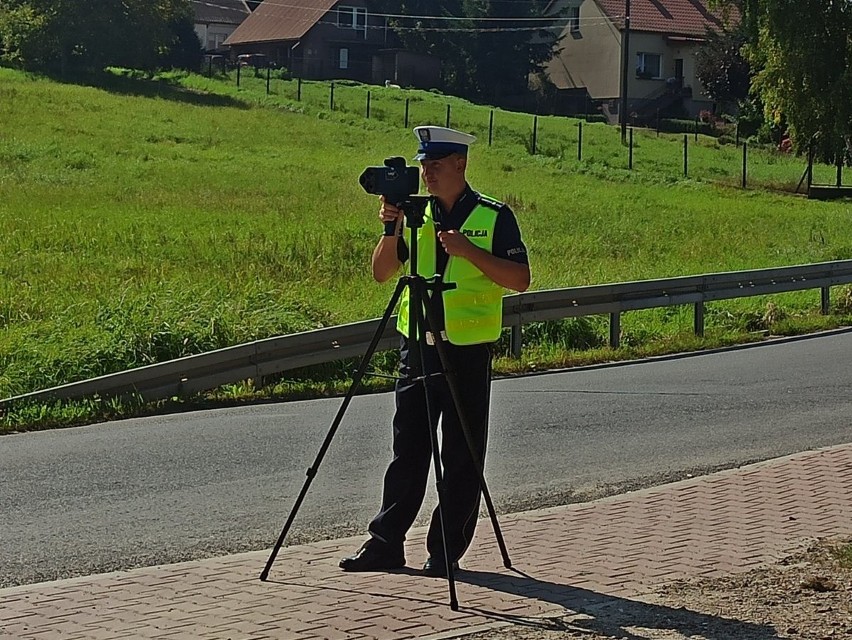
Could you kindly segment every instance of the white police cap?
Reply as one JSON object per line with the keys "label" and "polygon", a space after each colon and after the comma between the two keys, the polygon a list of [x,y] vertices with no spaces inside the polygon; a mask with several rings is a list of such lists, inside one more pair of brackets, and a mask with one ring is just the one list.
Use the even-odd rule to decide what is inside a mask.
{"label": "white police cap", "polygon": [[439,159],[454,153],[459,153],[463,155],[467,155],[469,145],[475,141],[476,137],[459,131],[443,127],[433,126],[420,126],[413,129],[420,143],[417,154],[413,160]]}

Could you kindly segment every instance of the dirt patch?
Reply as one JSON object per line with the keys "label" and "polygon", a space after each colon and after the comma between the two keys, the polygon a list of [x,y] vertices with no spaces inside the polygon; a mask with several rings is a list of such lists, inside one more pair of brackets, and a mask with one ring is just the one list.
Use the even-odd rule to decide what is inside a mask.
{"label": "dirt patch", "polygon": [[550,640],[573,638],[588,640],[624,639],[629,640],[769,640],[777,639],[828,640],[852,639],[852,538],[829,541],[820,541],[770,566],[721,578],[680,581],[663,586],[652,593],[635,600],[614,599],[579,613],[569,613],[559,617],[521,620],[512,625],[464,636],[465,640]]}

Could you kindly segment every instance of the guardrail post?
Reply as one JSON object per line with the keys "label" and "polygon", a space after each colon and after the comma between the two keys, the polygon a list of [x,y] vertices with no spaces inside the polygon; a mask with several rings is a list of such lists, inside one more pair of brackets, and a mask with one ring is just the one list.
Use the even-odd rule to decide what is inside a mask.
{"label": "guardrail post", "polygon": [[620,312],[609,313],[610,317],[610,330],[609,343],[611,348],[616,349],[620,346]]}
{"label": "guardrail post", "polygon": [[694,334],[699,337],[704,337],[704,314],[705,310],[704,303],[703,301],[694,304]]}
{"label": "guardrail post", "polygon": [[511,326],[511,350],[513,358],[520,358],[522,354],[522,328],[520,323]]}
{"label": "guardrail post", "polygon": [[821,287],[821,315],[828,315],[830,311],[830,287]]}

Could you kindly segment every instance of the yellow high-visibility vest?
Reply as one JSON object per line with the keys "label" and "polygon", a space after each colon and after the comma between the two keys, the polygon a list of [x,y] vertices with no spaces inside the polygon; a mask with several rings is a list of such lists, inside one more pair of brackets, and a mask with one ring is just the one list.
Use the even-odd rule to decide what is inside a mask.
{"label": "yellow high-visibility vest", "polygon": [[[458,256],[449,256],[443,279],[445,283],[456,283],[456,288],[443,291],[444,329],[448,342],[457,345],[466,345],[493,342],[499,338],[502,327],[502,305],[503,287],[494,283],[469,261]],[[498,213],[497,209],[479,203],[468,216],[459,231],[465,235],[474,245],[491,253],[494,233]],[[418,229],[418,275],[428,278],[436,274],[436,233],[431,201],[426,208],[423,226]],[[397,322],[397,330],[408,338],[409,331],[409,290],[405,289],[401,297]],[[411,230],[408,229],[409,247]]]}

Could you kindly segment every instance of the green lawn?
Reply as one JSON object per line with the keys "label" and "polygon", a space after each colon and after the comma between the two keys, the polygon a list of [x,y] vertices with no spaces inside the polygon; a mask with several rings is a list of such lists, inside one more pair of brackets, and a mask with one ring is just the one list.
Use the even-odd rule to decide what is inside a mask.
{"label": "green lawn", "polygon": [[[535,289],[540,289],[852,258],[851,202],[824,203],[761,188],[737,189],[740,168],[741,150],[706,137],[690,141],[690,178],[682,177],[682,137],[637,132],[634,171],[629,171],[617,128],[587,123],[584,127],[584,160],[576,160],[577,120],[539,117],[536,155],[530,155],[533,115],[494,111],[494,144],[488,145],[490,109],[438,94],[337,83],[334,112],[329,108],[329,83],[303,83],[299,102],[296,82],[276,79],[267,97],[264,78],[243,77],[239,91],[232,80],[171,74],[166,83],[121,77],[93,86],[68,85],[0,68],[0,397],[265,337],[379,316],[393,288],[374,284],[369,275],[369,255],[380,231],[375,197],[363,193],[356,180],[363,169],[393,155],[412,157],[417,141],[403,123],[405,98],[409,98],[409,124],[444,123],[449,103],[453,125],[476,133],[480,139],[472,149],[470,179],[475,188],[513,205],[531,253]],[[687,344],[691,318],[683,308],[627,314],[623,321],[626,349],[656,340],[665,350]],[[708,311],[708,335],[735,341],[767,307],[766,299],[720,302]],[[803,159],[754,149],[749,170],[755,184],[792,190],[802,175]],[[788,318],[812,313],[818,306],[818,292],[775,297]],[[541,365],[574,361],[550,345],[530,353]],[[582,324],[583,332],[605,335],[604,324],[594,319]],[[833,181],[833,167],[819,167],[817,175]],[[371,118],[365,119],[366,90],[371,93]],[[577,323],[562,323],[570,336]]]}

